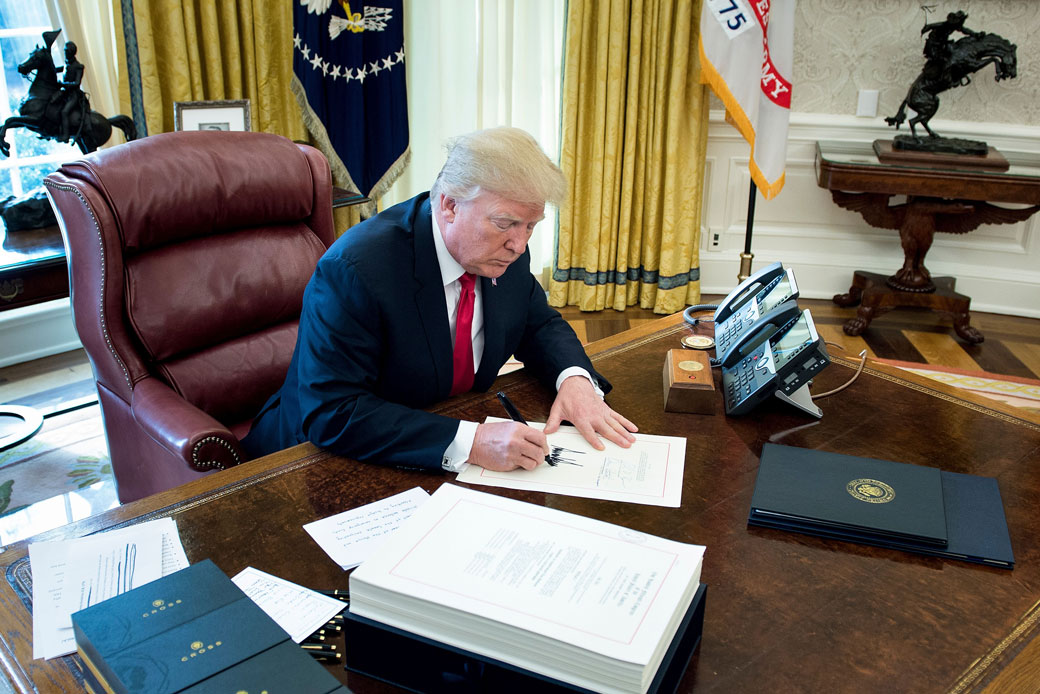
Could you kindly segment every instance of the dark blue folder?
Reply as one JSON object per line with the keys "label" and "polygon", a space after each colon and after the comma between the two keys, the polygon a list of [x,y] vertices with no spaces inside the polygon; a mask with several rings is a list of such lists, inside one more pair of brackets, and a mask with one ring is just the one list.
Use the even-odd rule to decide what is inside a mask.
{"label": "dark blue folder", "polygon": [[1013,568],[1014,560],[1002,502],[995,479],[881,460],[765,443],[748,520],[749,524],[1009,568]]}

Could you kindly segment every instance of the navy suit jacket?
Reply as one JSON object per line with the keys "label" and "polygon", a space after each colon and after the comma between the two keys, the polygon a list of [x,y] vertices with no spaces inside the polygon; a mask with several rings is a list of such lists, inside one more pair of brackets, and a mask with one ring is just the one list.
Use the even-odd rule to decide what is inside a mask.
{"label": "navy suit jacket", "polygon": [[[422,194],[348,230],[324,253],[306,289],[295,350],[284,385],[263,407],[243,445],[252,456],[262,455],[306,441],[349,458],[392,464],[440,469],[442,454],[457,433],[458,420],[422,410],[449,397],[452,381],[452,342],[442,280],[436,255],[428,194]],[[513,355],[554,391],[558,373],[570,366],[585,367],[606,393],[611,386],[596,373],[572,329],[546,301],[545,293],[529,270],[530,256],[527,251],[495,282],[481,277],[485,343],[473,389],[488,390],[502,365]]]}

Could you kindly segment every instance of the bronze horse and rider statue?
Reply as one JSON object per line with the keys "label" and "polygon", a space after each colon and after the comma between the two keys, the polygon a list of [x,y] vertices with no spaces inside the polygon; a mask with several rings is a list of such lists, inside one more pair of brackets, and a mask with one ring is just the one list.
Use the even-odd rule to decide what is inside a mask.
{"label": "bronze horse and rider statue", "polygon": [[[94,151],[111,137],[113,125],[122,130],[128,141],[136,138],[136,129],[131,118],[122,114],[109,118],[96,111],[91,110],[88,97],[80,88],[85,66],[76,58],[77,46],[71,41],[65,44],[66,66],[57,69],[52,59],[51,47],[61,29],[43,32],[44,45],[36,47],[17,69],[24,76],[32,75],[28,93],[19,106],[19,115],[9,117],[0,128],[0,154],[10,156],[10,146],[6,139],[7,130],[21,127],[38,134],[40,138],[74,143],[85,154]],[[64,73],[62,80],[58,78],[59,71]]]}
{"label": "bronze horse and rider statue", "polygon": [[[898,128],[906,119],[907,106],[916,113],[909,121],[911,136],[897,136],[894,143],[895,148],[940,151],[955,151],[960,153],[985,154],[987,150],[985,143],[962,140],[948,140],[937,135],[927,124],[939,107],[939,94],[949,89],[970,84],[972,74],[993,63],[995,69],[995,81],[1017,77],[1016,45],[996,34],[973,31],[965,26],[966,13],[958,11],[949,13],[945,21],[926,24],[920,33],[928,34],[924,49],[926,64],[909,89],[895,116],[884,118],[887,123]],[[916,125],[921,125],[928,134],[928,139],[917,136]],[[963,35],[956,40],[950,38],[955,31]]]}

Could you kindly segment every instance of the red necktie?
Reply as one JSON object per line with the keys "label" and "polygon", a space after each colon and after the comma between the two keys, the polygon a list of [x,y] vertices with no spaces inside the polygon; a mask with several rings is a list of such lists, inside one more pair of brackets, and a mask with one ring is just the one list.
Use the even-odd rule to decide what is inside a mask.
{"label": "red necktie", "polygon": [[458,304],[453,362],[453,379],[451,395],[455,395],[471,390],[474,379],[473,349],[472,340],[472,326],[475,296],[474,292],[475,276],[470,273],[465,273],[459,279],[461,286],[461,293]]}

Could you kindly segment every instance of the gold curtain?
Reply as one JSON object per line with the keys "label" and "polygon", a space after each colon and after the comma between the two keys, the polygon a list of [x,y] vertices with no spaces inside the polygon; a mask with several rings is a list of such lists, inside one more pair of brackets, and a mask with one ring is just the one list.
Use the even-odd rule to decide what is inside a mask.
{"label": "gold curtain", "polygon": [[[293,21],[291,3],[262,0],[113,0],[118,57],[121,66],[119,92],[121,112],[132,113],[136,122],[143,117],[149,134],[174,131],[173,102],[249,99],[251,130],[280,134],[294,140],[309,141],[300,110],[290,87],[292,76]],[[336,209],[336,229],[344,229],[359,220],[356,208]]]}
{"label": "gold curtain", "polygon": [[699,246],[702,189],[708,121],[706,88],[699,84],[696,60],[700,2],[685,0],[569,0],[565,54],[561,164],[569,180],[570,194],[561,214],[549,299],[553,306],[577,305],[581,310],[623,309],[637,303],[658,313],[673,313],[700,301]]}

